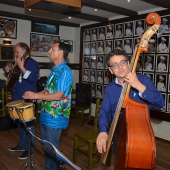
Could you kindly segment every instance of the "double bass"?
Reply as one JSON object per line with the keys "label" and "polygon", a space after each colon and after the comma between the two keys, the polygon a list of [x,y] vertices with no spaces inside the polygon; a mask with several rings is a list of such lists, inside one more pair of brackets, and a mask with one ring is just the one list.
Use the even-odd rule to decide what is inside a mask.
{"label": "double bass", "polygon": [[[131,85],[125,82],[116,110],[114,118],[110,127],[106,148],[106,152],[104,152],[101,158],[101,163],[105,164],[108,154],[112,141],[115,132],[117,132],[116,137],[116,157],[114,161],[114,170],[153,170],[155,166],[156,152],[156,147],[154,134],[152,128],[150,121],[149,114],[149,109],[147,105],[142,103],[137,102],[129,98],[130,91]],[[143,35],[139,43],[138,47],[136,47],[132,58],[130,66],[129,71],[133,73],[135,72],[140,53],[143,52],[147,52],[148,42],[153,35],[158,30],[161,23],[161,17],[156,13],[151,13],[147,15],[146,20],[147,25],[154,25],[148,29]],[[124,113],[120,116],[120,113],[122,108],[124,109]]]}

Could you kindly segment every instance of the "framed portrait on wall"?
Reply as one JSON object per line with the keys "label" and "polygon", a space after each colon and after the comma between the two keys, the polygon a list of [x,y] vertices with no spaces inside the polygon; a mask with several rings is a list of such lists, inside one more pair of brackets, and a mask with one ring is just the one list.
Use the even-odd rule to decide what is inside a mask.
{"label": "framed portrait on wall", "polygon": [[97,42],[91,42],[91,55],[95,55],[96,54],[97,46]]}
{"label": "framed portrait on wall", "polygon": [[135,20],[134,34],[136,36],[140,36],[144,33],[145,29],[145,20],[141,19],[143,20]]}
{"label": "framed portrait on wall", "polygon": [[167,99],[167,111],[170,112],[170,94],[168,94]]}
{"label": "framed portrait on wall", "polygon": [[83,69],[82,78],[83,76],[82,80],[85,82],[88,82],[89,80],[89,69]]}
{"label": "framed portrait on wall", "polygon": [[103,86],[100,84],[96,84],[96,97],[101,98],[103,98]]}
{"label": "framed portrait on wall", "polygon": [[30,36],[30,40],[31,54],[29,55],[36,56],[48,56],[48,52],[51,47],[52,43],[57,40],[58,41],[60,41],[60,37],[58,36],[47,35],[41,34],[31,33]]}
{"label": "framed portrait on wall", "polygon": [[32,21],[31,26],[31,31],[34,32],[42,33],[49,34],[59,35],[59,25],[53,24],[42,23],[38,22]]}
{"label": "framed portrait on wall", "polygon": [[90,70],[90,78],[89,82],[95,83],[96,81],[96,70]]}
{"label": "framed portrait on wall", "polygon": [[132,54],[133,52],[133,39],[131,38],[127,38],[129,39],[124,39],[123,42],[123,49],[125,50],[126,54]]}
{"label": "framed portrait on wall", "polygon": [[122,41],[124,40],[121,39],[118,39],[114,40],[114,49],[117,49],[122,50],[123,49],[123,45]]}
{"label": "framed portrait on wall", "polygon": [[97,69],[104,69],[104,56],[102,55],[98,55],[97,58]]}
{"label": "framed portrait on wall", "polygon": [[170,92],[170,75],[169,73],[169,78],[168,85],[169,89],[168,87],[168,92]]}
{"label": "framed portrait on wall", "polygon": [[143,69],[143,55],[141,54],[138,59],[138,62],[136,67],[136,71],[142,71]]}
{"label": "framed portrait on wall", "polygon": [[16,39],[17,37],[17,20],[7,18],[1,17],[0,18],[1,22],[0,31],[0,38],[7,38]]}
{"label": "framed portrait on wall", "polygon": [[110,52],[113,48],[113,41],[111,40],[107,40],[105,46],[106,44],[105,50],[105,54],[111,53]]}
{"label": "framed portrait on wall", "polygon": [[85,44],[84,42],[84,55],[90,55],[90,42],[86,42]]}
{"label": "framed portrait on wall", "polygon": [[92,41],[96,41],[98,37],[98,28],[96,27],[97,28],[92,28],[91,31],[91,39]]}
{"label": "framed portrait on wall", "polygon": [[123,36],[123,23],[118,23],[120,24],[115,24],[115,30],[114,37],[117,38],[122,38]]}
{"label": "framed portrait on wall", "polygon": [[159,54],[161,55],[157,55],[156,58],[156,71],[159,72],[167,72],[168,71],[169,61],[169,55],[167,54]]}
{"label": "framed portrait on wall", "polygon": [[170,23],[169,19],[170,21],[170,16],[161,16],[161,24],[158,31],[159,31],[160,35],[161,34],[169,33],[170,32],[169,25],[170,27]]}
{"label": "framed portrait on wall", "polygon": [[160,53],[169,53],[169,36],[163,35],[165,36],[163,36],[159,38],[158,37],[157,48],[157,52]]}
{"label": "framed portrait on wall", "polygon": [[95,84],[91,84],[92,86],[92,97],[95,97],[96,95],[96,88]]}
{"label": "framed portrait on wall", "polygon": [[125,22],[124,25],[124,37],[132,37],[134,32],[134,22],[132,21],[128,22]]}
{"label": "framed portrait on wall", "polygon": [[101,70],[97,70],[97,71],[96,75],[97,73],[96,78],[97,76],[96,81],[98,83],[103,84],[103,71]]}
{"label": "framed portrait on wall", "polygon": [[105,40],[106,36],[106,27],[104,26],[100,27],[99,27],[98,40]]}
{"label": "framed portrait on wall", "polygon": [[89,68],[90,62],[89,56],[84,56],[84,59],[83,68]]}
{"label": "framed portrait on wall", "polygon": [[84,34],[84,40],[86,41],[90,41],[90,37],[91,39],[90,34],[90,29],[85,29]]}
{"label": "framed portrait on wall", "polygon": [[109,70],[105,70],[104,73],[104,84],[109,84],[111,81],[111,74]]}
{"label": "framed portrait on wall", "polygon": [[154,67],[155,65],[155,55],[153,54],[144,54],[144,58],[143,69],[145,71],[152,71],[156,68]]}
{"label": "framed portrait on wall", "polygon": [[105,50],[105,41],[98,41],[98,48],[97,53],[100,54],[104,54]]}
{"label": "framed portrait on wall", "polygon": [[106,28],[106,39],[113,39],[114,29],[114,25],[107,25]]}
{"label": "framed portrait on wall", "polygon": [[166,93],[162,93],[162,95],[165,101],[165,103],[164,107],[159,110],[166,111],[167,102],[166,99]]}
{"label": "framed portrait on wall", "polygon": [[156,36],[152,36],[150,40],[149,42],[148,40],[148,49],[147,53],[155,53],[156,49],[156,44],[157,40]]}
{"label": "framed portrait on wall", "polygon": [[96,67],[96,55],[92,55],[94,56],[90,56],[90,68],[91,68],[95,69]]}
{"label": "framed portrait on wall", "polygon": [[166,92],[167,90],[167,75],[165,74],[160,73],[156,73],[155,76],[155,85],[157,89],[158,90],[162,92]]}
{"label": "framed portrait on wall", "polygon": [[154,73],[147,72],[143,72],[143,75],[145,75],[151,79],[154,84],[155,84],[154,81]]}

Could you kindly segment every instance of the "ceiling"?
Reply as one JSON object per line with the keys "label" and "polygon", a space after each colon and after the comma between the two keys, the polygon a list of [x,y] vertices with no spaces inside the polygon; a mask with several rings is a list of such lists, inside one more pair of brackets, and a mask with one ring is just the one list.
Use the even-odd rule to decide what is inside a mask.
{"label": "ceiling", "polygon": [[[146,13],[158,11],[163,10],[170,8],[170,0],[131,0],[128,3],[127,0],[82,0],[82,8],[77,10],[73,9],[65,11],[62,11],[63,8],[49,4],[50,8],[45,5],[43,7],[43,11],[38,9],[30,11],[24,8],[24,0],[0,0],[0,14],[4,16],[16,18],[32,20],[37,21],[52,21],[60,25],[64,25],[68,26],[77,27],[91,24],[101,22],[108,22],[106,21],[127,17],[131,17]],[[67,18],[71,15],[71,19]],[[56,8],[59,12],[56,12]],[[94,10],[97,9],[97,11]]]}

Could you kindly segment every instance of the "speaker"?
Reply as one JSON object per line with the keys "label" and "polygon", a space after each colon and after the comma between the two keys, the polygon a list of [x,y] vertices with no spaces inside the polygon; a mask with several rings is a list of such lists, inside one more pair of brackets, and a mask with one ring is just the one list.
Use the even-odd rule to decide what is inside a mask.
{"label": "speaker", "polygon": [[76,83],[76,103],[75,101],[76,106],[85,107],[89,106],[91,105],[92,93],[92,88],[91,84],[80,83]]}

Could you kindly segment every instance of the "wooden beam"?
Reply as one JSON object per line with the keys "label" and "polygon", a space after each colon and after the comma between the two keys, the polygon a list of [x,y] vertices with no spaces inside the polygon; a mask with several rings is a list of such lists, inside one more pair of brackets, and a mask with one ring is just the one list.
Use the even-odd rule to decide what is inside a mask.
{"label": "wooden beam", "polygon": [[137,16],[138,14],[138,12],[137,12],[123,8],[116,6],[105,3],[99,1],[93,0],[82,0],[82,6],[87,6],[92,8],[96,8],[102,10],[114,13],[122,15],[131,16]]}
{"label": "wooden beam", "polygon": [[154,5],[165,8],[170,8],[170,1],[164,0],[149,0],[151,1],[147,0],[139,0],[153,5]]}
{"label": "wooden beam", "polygon": [[72,16],[73,17],[87,20],[101,22],[107,22],[108,20],[108,18],[98,16],[94,15],[92,15],[84,13],[79,13],[75,14],[77,13],[73,11],[69,12],[63,14],[65,15]]}

